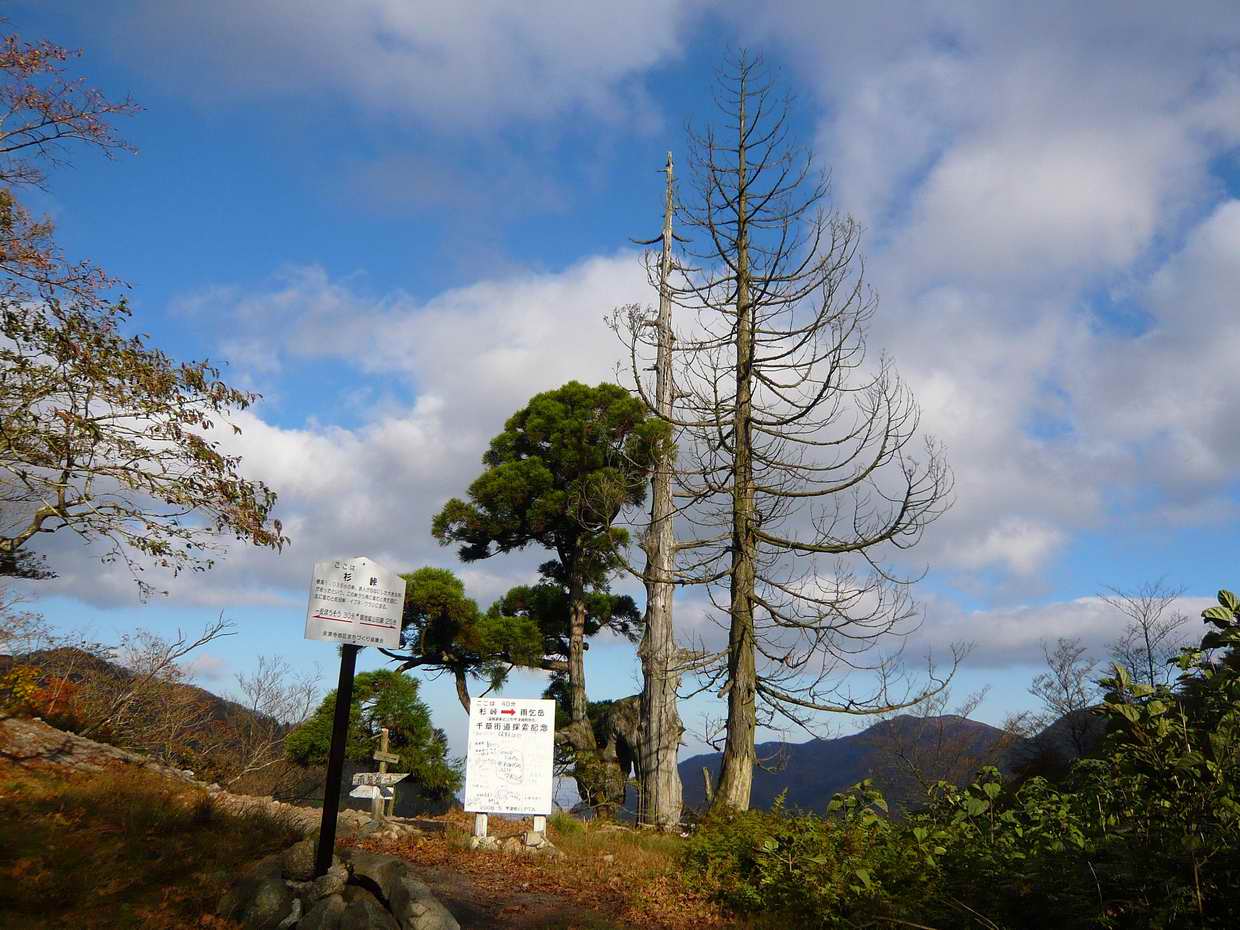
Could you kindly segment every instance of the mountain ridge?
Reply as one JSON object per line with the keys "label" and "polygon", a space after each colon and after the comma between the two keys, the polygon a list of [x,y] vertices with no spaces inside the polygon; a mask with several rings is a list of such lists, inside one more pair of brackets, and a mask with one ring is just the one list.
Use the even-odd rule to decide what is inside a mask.
{"label": "mountain ridge", "polygon": [[[872,779],[895,807],[912,803],[921,793],[917,775],[930,782],[944,779],[961,783],[982,765],[993,764],[1008,772],[1024,754],[1030,753],[1040,737],[1020,737],[978,721],[951,714],[927,717],[903,715],[880,721],[859,733],[795,743],[768,741],[755,747],[761,764],[755,768],[750,807],[768,808],[782,792],[786,807],[822,811],[833,795],[866,778]],[[707,798],[703,770],[709,771],[712,785],[718,782],[722,753],[702,753],[679,763],[686,807],[704,807]]]}

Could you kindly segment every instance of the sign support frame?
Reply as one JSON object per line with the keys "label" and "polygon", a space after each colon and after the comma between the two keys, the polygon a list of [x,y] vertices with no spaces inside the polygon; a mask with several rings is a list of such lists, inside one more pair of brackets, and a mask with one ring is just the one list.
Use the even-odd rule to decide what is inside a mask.
{"label": "sign support frame", "polygon": [[315,877],[324,876],[331,865],[334,851],[344,759],[357,655],[362,647],[354,644],[342,644],[341,649],[341,659],[326,776],[323,809],[315,861]]}

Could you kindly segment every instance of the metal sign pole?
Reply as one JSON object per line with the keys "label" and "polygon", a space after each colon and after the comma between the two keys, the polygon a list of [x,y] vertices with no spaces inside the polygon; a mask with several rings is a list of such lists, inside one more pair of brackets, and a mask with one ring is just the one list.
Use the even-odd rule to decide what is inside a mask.
{"label": "metal sign pole", "polygon": [[341,660],[326,778],[323,810],[315,863],[315,876],[322,876],[329,870],[333,858],[341,785],[357,653],[361,647],[357,645],[346,644],[341,647]]}

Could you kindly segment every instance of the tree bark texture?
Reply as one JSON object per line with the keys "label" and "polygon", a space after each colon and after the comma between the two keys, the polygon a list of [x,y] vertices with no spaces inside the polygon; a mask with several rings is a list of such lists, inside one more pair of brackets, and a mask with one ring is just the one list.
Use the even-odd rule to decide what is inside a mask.
{"label": "tree bark texture", "polygon": [[[669,443],[658,456],[652,480],[651,522],[646,539],[646,607],[645,628],[639,652],[643,673],[638,760],[640,787],[638,823],[664,830],[679,828],[682,811],[682,786],[677,763],[683,728],[677,707],[680,676],[673,622],[673,579],[675,570],[674,509],[672,488],[675,448]],[[671,263],[673,199],[673,163],[669,152],[666,168],[667,179],[660,276],[656,389],[657,415],[670,422],[673,404],[671,299],[667,289]]]}
{"label": "tree bark texture", "polygon": [[756,754],[756,673],[753,607],[757,540],[754,527],[755,491],[752,454],[753,316],[749,298],[748,210],[747,191],[745,84],[742,76],[739,99],[738,128],[736,298],[736,395],[733,428],[733,519],[730,598],[731,609],[728,662],[728,707],[726,739],[719,782],[712,806],[739,809],[748,809]]}

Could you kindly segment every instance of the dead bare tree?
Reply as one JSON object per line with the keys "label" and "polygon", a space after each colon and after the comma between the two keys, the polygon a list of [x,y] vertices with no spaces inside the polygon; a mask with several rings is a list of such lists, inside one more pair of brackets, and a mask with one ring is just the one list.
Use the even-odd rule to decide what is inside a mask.
{"label": "dead bare tree", "polygon": [[[911,632],[919,616],[907,590],[914,579],[898,576],[883,560],[886,552],[911,547],[947,505],[953,480],[938,446],[928,439],[916,454],[919,410],[887,359],[867,360],[864,333],[877,302],[864,281],[857,223],[827,209],[828,181],[814,169],[812,153],[789,144],[789,102],[777,96],[759,59],[742,51],[720,76],[717,101],[725,119],[723,128],[690,135],[690,163],[696,187],[689,203],[680,204],[678,230],[688,238],[668,291],[681,319],[674,335],[672,413],[664,417],[678,431],[677,512],[684,529],[678,533],[676,582],[704,584],[728,629],[728,648],[701,657],[705,682],[728,699],[727,738],[715,805],[748,807],[759,716],[805,726],[816,712],[874,714],[913,704],[942,687],[946,677],[933,674],[925,685],[911,684],[892,655],[876,654],[885,635]],[[655,410],[645,370],[651,344],[648,321],[633,310],[623,328],[632,349],[632,382]],[[870,676],[874,686],[862,695],[849,689],[856,671]]]}
{"label": "dead bare tree", "polygon": [[1184,595],[1185,588],[1170,586],[1161,578],[1128,590],[1107,586],[1108,593],[1101,595],[1102,600],[1125,616],[1129,621],[1120,636],[1110,644],[1112,659],[1129,672],[1134,681],[1154,686],[1171,684],[1179,671],[1170,665],[1186,642],[1181,631],[1189,616],[1175,609],[1175,602]]}
{"label": "dead bare tree", "polygon": [[172,763],[183,761],[186,738],[203,730],[210,719],[210,705],[186,685],[188,674],[182,662],[194,651],[222,637],[233,634],[232,623],[220,616],[195,636],[178,630],[173,639],[142,629],[124,635],[110,656],[119,668],[105,664],[85,665],[77,676],[60,673],[56,676],[64,680],[78,679],[76,702],[85,725],[80,732],[84,736],[105,735],[109,741]]}
{"label": "dead bare tree", "polygon": [[210,744],[203,747],[202,756],[210,765],[212,778],[235,791],[244,786],[246,793],[285,797],[305,780],[303,769],[288,762],[284,750],[284,736],[291,727],[306,720],[319,703],[319,670],[297,674],[283,657],[259,656],[253,672],[237,674],[236,705],[227,707],[213,728]]}
{"label": "dead bare tree", "polygon": [[1042,710],[1037,719],[1044,741],[1053,738],[1065,742],[1074,759],[1084,756],[1090,748],[1097,725],[1087,712],[1098,700],[1098,688],[1095,677],[1098,662],[1090,656],[1079,638],[1060,637],[1053,649],[1043,642],[1042,649],[1048,670],[1035,677],[1029,691],[1042,702]]}
{"label": "dead bare tree", "polygon": [[[684,796],[678,767],[678,752],[684,729],[677,709],[682,659],[674,636],[673,605],[676,554],[674,528],[673,479],[676,461],[676,445],[669,443],[658,451],[652,468],[650,524],[641,539],[647,562],[642,576],[646,591],[646,610],[643,637],[638,653],[643,670],[637,767],[639,782],[638,822],[662,830],[679,829]],[[674,165],[669,151],[666,164],[665,206],[658,271],[659,308],[656,322],[655,402],[650,411],[668,423],[673,417],[672,353],[673,349],[672,305],[669,281],[672,265],[674,197]]]}

